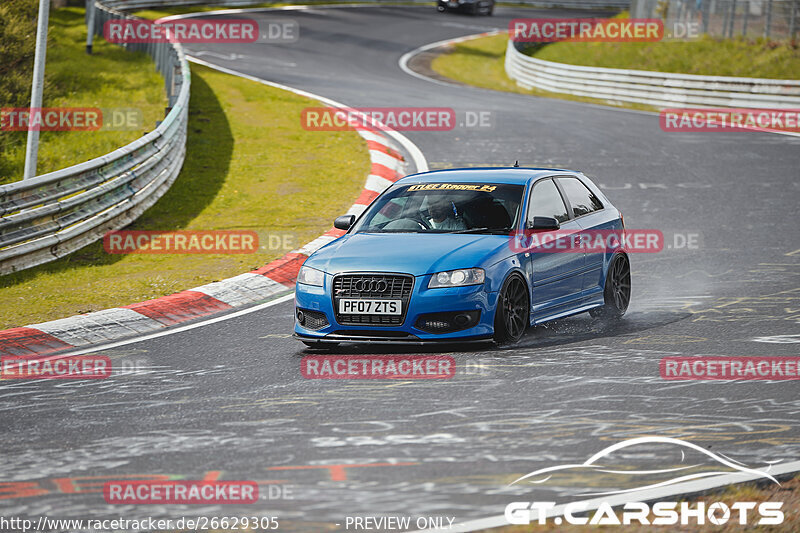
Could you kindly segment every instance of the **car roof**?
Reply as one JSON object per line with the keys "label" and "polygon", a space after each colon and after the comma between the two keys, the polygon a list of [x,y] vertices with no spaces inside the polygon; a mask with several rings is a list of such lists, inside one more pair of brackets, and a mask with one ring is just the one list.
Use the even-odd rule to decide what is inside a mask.
{"label": "car roof", "polygon": [[475,167],[469,168],[436,170],[407,176],[398,181],[397,184],[420,183],[434,183],[443,181],[452,182],[472,182],[514,184],[524,185],[532,179],[536,179],[556,173],[563,173],[578,174],[578,172],[564,169],[528,167]]}

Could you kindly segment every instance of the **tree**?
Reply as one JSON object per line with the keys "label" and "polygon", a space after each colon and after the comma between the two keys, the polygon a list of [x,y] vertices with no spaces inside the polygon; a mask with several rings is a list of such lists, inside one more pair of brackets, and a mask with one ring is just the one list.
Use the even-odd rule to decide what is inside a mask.
{"label": "tree", "polygon": [[[34,0],[1,0],[0,5],[0,107],[26,107],[30,105],[30,99],[38,10],[38,3]],[[18,172],[19,169],[8,168],[8,162],[5,156],[10,147],[25,142],[26,132],[12,132],[0,131],[0,176]]]}

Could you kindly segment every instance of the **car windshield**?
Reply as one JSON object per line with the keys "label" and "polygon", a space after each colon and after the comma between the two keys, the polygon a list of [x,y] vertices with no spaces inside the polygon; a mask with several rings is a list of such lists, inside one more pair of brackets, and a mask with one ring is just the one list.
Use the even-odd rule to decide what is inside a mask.
{"label": "car windshield", "polygon": [[426,183],[404,186],[390,191],[380,197],[359,220],[354,228],[353,233],[505,233],[509,233],[517,225],[524,186],[520,185],[487,183]]}

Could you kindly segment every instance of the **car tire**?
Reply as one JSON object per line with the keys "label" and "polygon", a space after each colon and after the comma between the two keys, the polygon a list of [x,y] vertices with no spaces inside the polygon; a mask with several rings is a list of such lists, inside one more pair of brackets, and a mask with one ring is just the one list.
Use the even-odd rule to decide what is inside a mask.
{"label": "car tire", "polygon": [[529,320],[530,302],[527,286],[523,278],[518,273],[513,273],[506,279],[499,293],[495,315],[494,326],[494,340],[499,344],[512,344],[518,342],[530,324]]}
{"label": "car tire", "polygon": [[627,310],[630,302],[631,292],[631,286],[630,265],[628,257],[624,254],[617,254],[612,259],[607,273],[604,291],[604,306],[590,310],[590,315],[597,318],[608,318],[617,319],[622,317]]}
{"label": "car tire", "polygon": [[437,5],[437,12],[442,13],[444,13],[446,10],[445,6],[439,5]]}

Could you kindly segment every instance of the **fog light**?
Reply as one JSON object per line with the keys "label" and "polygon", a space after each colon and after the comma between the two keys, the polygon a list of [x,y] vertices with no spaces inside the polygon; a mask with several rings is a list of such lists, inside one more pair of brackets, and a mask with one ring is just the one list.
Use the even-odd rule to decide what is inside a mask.
{"label": "fog light", "polygon": [[296,314],[297,320],[300,325],[304,325],[305,321],[305,316],[302,310],[297,310]]}
{"label": "fog light", "polygon": [[477,325],[480,318],[480,310],[473,310],[471,311],[443,312],[420,315],[417,320],[415,326],[417,328],[430,333],[441,334],[468,329]]}

